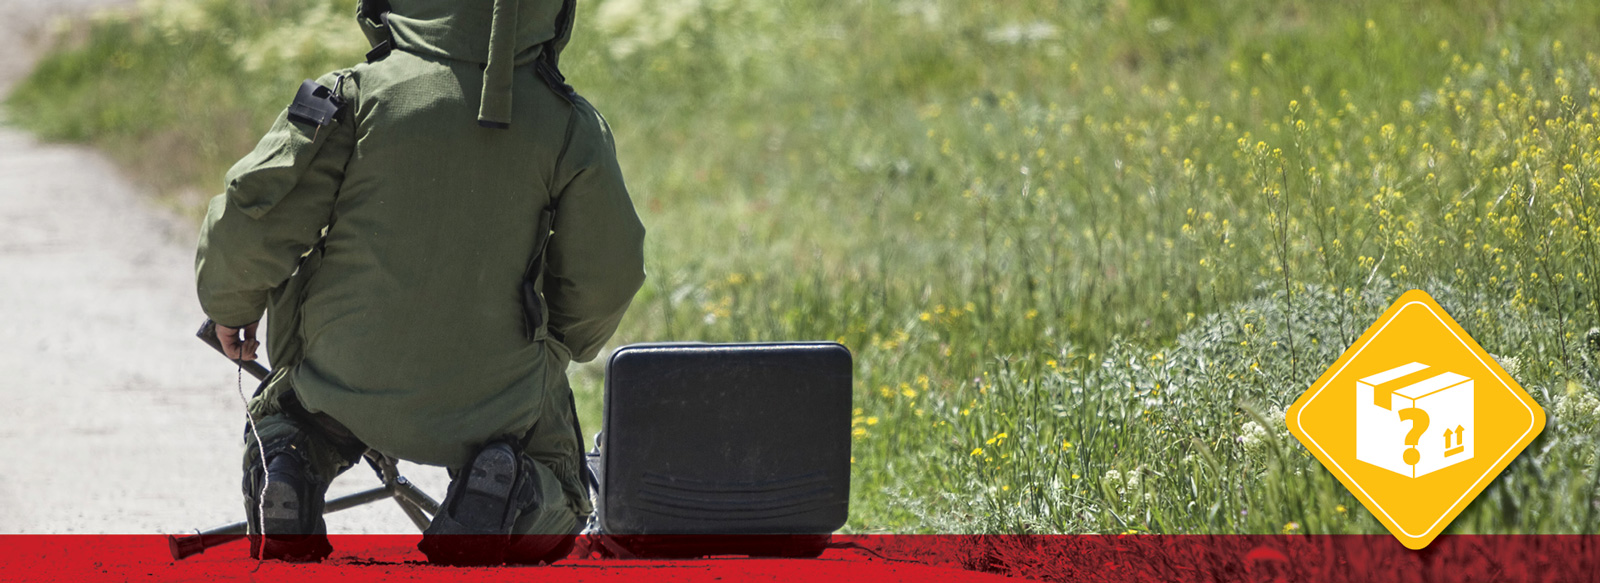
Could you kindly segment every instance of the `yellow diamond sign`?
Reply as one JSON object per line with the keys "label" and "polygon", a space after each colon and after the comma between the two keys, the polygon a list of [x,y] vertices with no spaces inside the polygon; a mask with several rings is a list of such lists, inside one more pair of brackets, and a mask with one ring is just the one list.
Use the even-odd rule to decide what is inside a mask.
{"label": "yellow diamond sign", "polygon": [[1402,295],[1286,412],[1289,430],[1406,546],[1418,550],[1428,545],[1543,429],[1546,417],[1542,409],[1425,291],[1413,290]]}

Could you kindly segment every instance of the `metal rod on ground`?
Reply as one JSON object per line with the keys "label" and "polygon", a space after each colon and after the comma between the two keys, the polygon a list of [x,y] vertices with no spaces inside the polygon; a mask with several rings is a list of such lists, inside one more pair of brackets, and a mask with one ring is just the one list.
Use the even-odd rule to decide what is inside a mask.
{"label": "metal rod on ground", "polygon": [[[210,548],[245,538],[247,526],[245,522],[237,522],[227,525],[216,527],[190,535],[168,535],[169,547],[175,560],[180,560],[201,553]],[[324,507],[324,515],[344,510],[394,496],[388,487],[380,486],[327,501]]]}

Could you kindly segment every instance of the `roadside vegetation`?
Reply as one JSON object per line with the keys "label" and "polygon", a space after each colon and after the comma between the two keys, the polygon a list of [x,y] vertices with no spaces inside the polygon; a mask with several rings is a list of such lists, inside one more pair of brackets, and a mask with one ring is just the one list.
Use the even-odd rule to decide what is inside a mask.
{"label": "roadside vegetation", "polygon": [[[1294,1],[769,2],[605,0],[582,3],[577,36],[561,63],[573,84],[608,116],[649,238],[647,282],[616,341],[837,339],[856,355],[852,532],[1381,533],[1384,529],[1284,430],[1283,411],[1404,289],[1425,288],[1543,404],[1551,419],[1544,434],[1446,531],[1456,533],[1595,532],[1600,373],[1594,366],[1600,343],[1600,191],[1600,5],[1592,2]],[[170,203],[194,216],[229,164],[248,150],[302,79],[361,61],[365,47],[348,0],[161,0],[64,28],[63,43],[8,100],[13,119],[47,137],[102,146]],[[597,428],[601,364],[575,373],[589,430]]]}

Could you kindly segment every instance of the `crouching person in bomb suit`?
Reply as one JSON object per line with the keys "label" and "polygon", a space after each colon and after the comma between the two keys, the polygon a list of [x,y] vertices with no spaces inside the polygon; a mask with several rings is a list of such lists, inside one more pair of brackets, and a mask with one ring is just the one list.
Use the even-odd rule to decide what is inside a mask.
{"label": "crouching person in bomb suit", "polygon": [[331,552],[321,511],[328,483],[370,449],[401,459],[450,468],[452,479],[446,498],[419,546],[431,561],[452,564],[537,563],[561,558],[592,508],[581,473],[582,450],[565,369],[570,361],[591,361],[614,331],[643,279],[643,230],[624,185],[608,127],[599,114],[567,85],[555,65],[572,29],[574,0],[363,0],[356,18],[374,46],[367,62],[306,83],[256,148],[227,172],[225,192],[211,200],[200,235],[196,269],[199,298],[230,358],[255,359],[257,322],[267,316],[267,353],[275,370],[248,405],[255,426],[245,428],[244,485],[253,556],[289,560],[320,560]]}

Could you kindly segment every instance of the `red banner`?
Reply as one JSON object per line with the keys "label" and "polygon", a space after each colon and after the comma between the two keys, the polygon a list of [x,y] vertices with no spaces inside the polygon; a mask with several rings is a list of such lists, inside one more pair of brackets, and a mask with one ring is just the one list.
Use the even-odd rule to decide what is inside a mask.
{"label": "red banner", "polygon": [[[579,545],[572,557],[553,566],[458,568],[430,566],[414,547],[421,535],[333,535],[334,554],[319,564],[294,564],[251,560],[244,542],[228,543],[180,561],[172,558],[168,537],[157,535],[4,535],[0,537],[0,581],[206,581],[248,578],[265,581],[326,581],[343,583],[403,579],[467,581],[736,581],[749,580],[841,582],[854,581],[1002,581],[1002,577],[1065,582],[1177,581],[1181,582],[1374,581],[1494,581],[1521,582],[1592,581],[1600,571],[1600,536],[1532,535],[1457,535],[1441,537],[1423,551],[1408,551],[1391,536],[1101,535],[1020,536],[1006,535],[907,535],[835,536],[819,557],[811,559],[719,556],[687,559],[619,559],[592,540]],[[611,542],[630,549],[671,548],[681,554],[702,543],[725,550],[744,539],[760,541],[760,537],[718,537],[711,539],[664,537],[624,537]]]}

